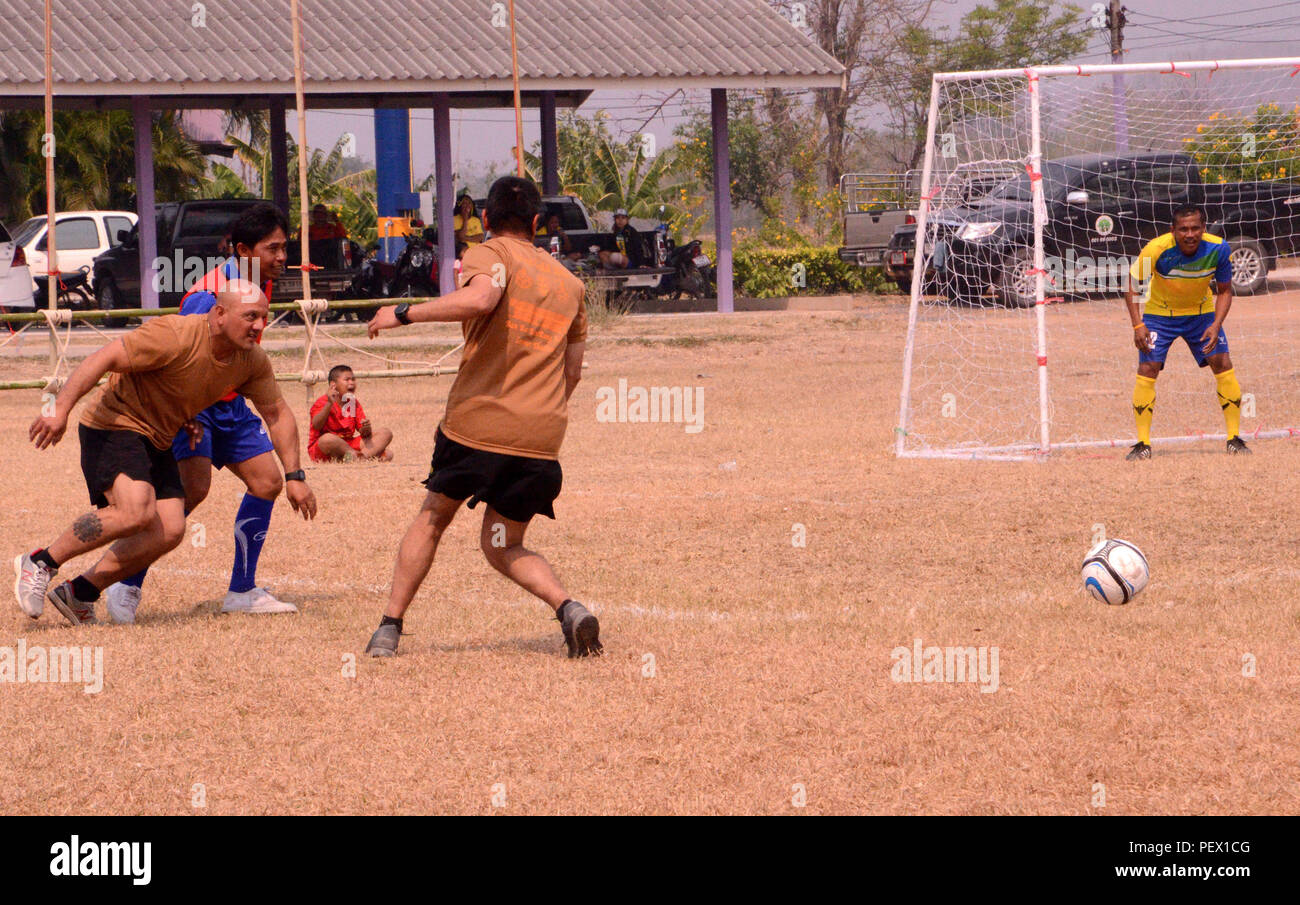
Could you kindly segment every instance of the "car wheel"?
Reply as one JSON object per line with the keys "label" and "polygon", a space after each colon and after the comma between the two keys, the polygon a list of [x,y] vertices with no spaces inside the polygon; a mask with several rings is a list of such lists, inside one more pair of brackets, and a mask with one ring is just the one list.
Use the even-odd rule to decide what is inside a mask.
{"label": "car wheel", "polygon": [[1036,276],[1033,272],[1034,268],[1034,254],[1031,248],[1022,247],[1014,250],[1003,259],[1000,269],[997,286],[999,297],[1004,305],[1023,308],[1032,308],[1036,303]]}
{"label": "car wheel", "polygon": [[1267,282],[1268,256],[1263,246],[1256,240],[1238,236],[1228,240],[1231,250],[1230,259],[1233,271],[1232,286],[1235,295],[1251,295],[1263,290]]}
{"label": "car wheel", "polygon": [[[123,299],[114,282],[108,276],[95,281],[95,288],[96,301],[100,310],[116,310],[124,307]],[[120,318],[108,317],[103,319],[104,325],[109,328],[121,328],[127,326],[127,318]]]}

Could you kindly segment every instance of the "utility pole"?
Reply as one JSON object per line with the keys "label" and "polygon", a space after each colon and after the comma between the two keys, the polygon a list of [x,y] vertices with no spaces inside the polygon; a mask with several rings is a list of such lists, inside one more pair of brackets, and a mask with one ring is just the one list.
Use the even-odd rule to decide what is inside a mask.
{"label": "utility pole", "polygon": [[[1126,87],[1123,73],[1114,73],[1113,78],[1113,95],[1116,147],[1118,153],[1127,153],[1129,149],[1128,125],[1126,107]],[[1126,8],[1121,5],[1121,0],[1110,0],[1106,13],[1106,25],[1109,32],[1111,64],[1123,64],[1123,30],[1127,23]]]}

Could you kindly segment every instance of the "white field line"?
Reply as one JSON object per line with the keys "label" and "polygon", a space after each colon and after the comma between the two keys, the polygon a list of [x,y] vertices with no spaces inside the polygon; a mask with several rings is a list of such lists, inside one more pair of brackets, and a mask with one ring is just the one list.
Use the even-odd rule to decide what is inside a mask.
{"label": "white field line", "polygon": [[[731,612],[714,610],[702,611],[685,611],[655,606],[646,607],[636,604],[605,604],[583,601],[598,615],[608,612],[660,621],[681,621],[719,623],[742,623],[770,625],[776,618],[788,623],[804,622],[813,618],[808,612],[783,610],[778,613]],[[309,591],[360,591],[377,595],[386,594],[389,586],[342,582],[321,582],[313,579],[283,577],[262,583],[263,587],[287,587]],[[227,580],[230,573],[211,569],[170,568],[158,563],[151,570],[151,574],[210,579],[216,585]],[[487,611],[494,607],[505,607],[511,609],[536,609],[544,613],[545,604],[535,599],[498,599],[484,602],[483,609]],[[147,607],[149,594],[145,593],[143,603]],[[382,601],[376,599],[376,607]]]}

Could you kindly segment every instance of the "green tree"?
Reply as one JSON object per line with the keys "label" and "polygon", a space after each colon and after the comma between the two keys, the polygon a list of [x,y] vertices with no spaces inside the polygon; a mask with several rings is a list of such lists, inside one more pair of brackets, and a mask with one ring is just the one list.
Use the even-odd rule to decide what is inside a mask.
{"label": "green tree", "polygon": [[[607,113],[601,112],[590,118],[571,113],[564,114],[557,123],[558,174],[561,192],[578,196],[590,212],[611,212],[621,208],[626,209],[631,217],[658,219],[662,207],[664,216],[671,222],[680,216],[677,184],[679,180],[678,148],[663,149],[652,157],[647,155],[648,144],[635,135],[619,142],[609,129]],[[542,183],[542,164],[539,145],[535,144],[531,152],[525,152],[525,173],[536,182]]]}
{"label": "green tree", "polygon": [[1195,128],[1195,136],[1184,138],[1185,150],[1199,166],[1203,182],[1220,184],[1238,182],[1300,179],[1300,107],[1288,112],[1275,103],[1263,103],[1254,112],[1235,116],[1215,112]]}
{"label": "green tree", "polygon": [[[115,110],[100,112],[56,112],[54,119],[56,203],[60,209],[132,209],[135,195],[134,120],[128,111]],[[21,220],[45,210],[45,158],[41,155],[44,115],[37,111],[10,111],[0,114],[0,206],[10,220]],[[205,180],[206,162],[197,145],[185,134],[178,111],[154,112],[152,122],[155,192],[158,201],[179,201],[197,196]]]}
{"label": "green tree", "polygon": [[[347,173],[342,152],[347,142],[346,136],[341,136],[330,150],[311,149],[307,161],[308,206],[319,203],[336,206],[343,202],[346,190],[351,189],[354,193],[364,189],[368,177],[373,184],[373,169]],[[226,138],[235,148],[236,156],[255,172],[269,174],[270,160],[269,136],[259,144],[232,134]],[[292,138],[286,137],[290,200],[289,215],[292,230],[297,231],[300,217],[298,166],[298,147]],[[269,175],[262,184],[269,185]]]}
{"label": "green tree", "polygon": [[901,35],[898,44],[907,63],[899,80],[879,96],[888,109],[899,140],[893,157],[902,170],[918,167],[923,157],[932,74],[938,72],[990,69],[1013,69],[1062,63],[1085,51],[1088,42],[1084,10],[1071,4],[1058,5],[1048,0],[995,0],[992,6],[981,4],[964,16],[954,34],[945,29],[932,31],[916,26]]}

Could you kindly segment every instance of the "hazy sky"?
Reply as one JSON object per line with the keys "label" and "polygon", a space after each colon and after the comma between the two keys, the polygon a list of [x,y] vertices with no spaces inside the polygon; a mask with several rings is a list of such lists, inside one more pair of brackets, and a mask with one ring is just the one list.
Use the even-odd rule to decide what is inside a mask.
{"label": "hazy sky", "polygon": [[[1129,23],[1124,35],[1128,62],[1300,55],[1300,0],[1238,0],[1234,4],[1216,0],[1126,0]],[[509,168],[514,140],[514,112],[505,109],[453,111],[452,129],[454,161],[458,172],[496,160],[502,169]],[[355,135],[359,156],[374,160],[373,117],[366,111],[309,111],[308,142],[315,147],[330,147],[344,131]],[[581,109],[585,114],[607,109],[617,126],[629,133],[638,130],[667,93],[596,92]],[[430,172],[433,160],[431,110],[412,110],[413,172],[417,181]],[[663,145],[671,141],[672,132],[687,107],[707,103],[705,91],[676,96],[647,127]],[[952,25],[978,4],[978,0],[937,0],[931,26]],[[1094,34],[1084,55],[1070,62],[1108,62],[1106,32]],[[525,110],[525,143],[528,147],[539,138],[537,113]],[[700,0],[703,24],[706,28],[708,0]],[[1092,0],[1076,0],[1076,5],[1090,10]],[[290,129],[297,130],[291,117]]]}

